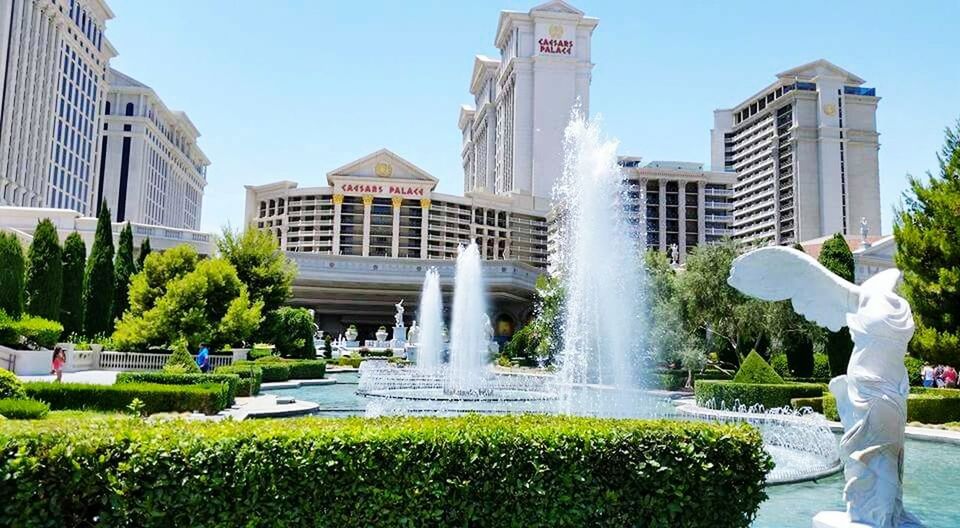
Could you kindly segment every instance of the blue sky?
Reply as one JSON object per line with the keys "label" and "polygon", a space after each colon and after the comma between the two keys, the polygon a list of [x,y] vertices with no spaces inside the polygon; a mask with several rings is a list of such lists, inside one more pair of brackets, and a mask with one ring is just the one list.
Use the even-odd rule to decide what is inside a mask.
{"label": "blue sky", "polygon": [[[153,87],[170,108],[185,110],[203,134],[199,143],[211,160],[201,226],[208,231],[242,223],[245,185],[288,179],[307,185],[325,185],[325,172],[385,146],[439,178],[441,192],[461,193],[460,138],[456,125],[459,104],[471,102],[468,87],[474,54],[497,56],[493,38],[500,9],[530,10],[539,0],[451,1],[108,0],[117,17],[108,24],[107,35],[119,52],[112,66]],[[880,168],[884,233],[890,232],[893,209],[906,185],[906,175],[934,170],[945,127],[960,117],[960,43],[955,36],[960,7],[958,0],[779,3],[744,1],[629,2],[582,0],[571,3],[600,21],[593,40],[592,114],[602,114],[605,132],[621,141],[620,153],[662,160],[708,161],[712,110],[736,104],[769,83],[777,72],[823,57],[866,79],[879,94]]]}

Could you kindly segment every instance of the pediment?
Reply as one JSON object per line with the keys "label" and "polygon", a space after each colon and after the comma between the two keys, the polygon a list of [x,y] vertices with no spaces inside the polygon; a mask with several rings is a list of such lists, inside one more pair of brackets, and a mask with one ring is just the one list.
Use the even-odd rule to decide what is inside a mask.
{"label": "pediment", "polygon": [[388,149],[382,149],[342,166],[327,173],[328,181],[332,186],[337,179],[366,179],[388,181],[393,180],[397,181],[430,183],[432,188],[438,182],[436,178]]}
{"label": "pediment", "polygon": [[584,15],[584,12],[579,10],[563,0],[552,0],[532,8],[530,11],[531,14],[540,11],[555,12],[579,15]]}
{"label": "pediment", "polygon": [[820,59],[782,72],[777,75],[778,78],[787,78],[814,79],[821,76],[843,78],[846,83],[858,85],[863,84],[865,80],[854,74],[824,59]]}

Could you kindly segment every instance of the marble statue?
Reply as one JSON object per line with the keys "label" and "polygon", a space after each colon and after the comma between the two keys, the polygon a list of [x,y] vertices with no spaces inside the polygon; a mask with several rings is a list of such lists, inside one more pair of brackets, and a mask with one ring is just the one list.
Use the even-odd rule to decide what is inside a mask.
{"label": "marble statue", "polygon": [[403,299],[402,299],[395,305],[396,309],[395,320],[395,327],[404,327],[403,314],[404,314]]}
{"label": "marble statue", "polygon": [[408,343],[415,344],[419,343],[419,337],[420,327],[419,329],[416,319],[414,321],[409,329],[408,334]]}
{"label": "marble statue", "polygon": [[814,518],[813,526],[821,528],[846,527],[898,528],[922,526],[916,518],[905,511],[902,502],[902,479],[907,397],[909,390],[907,373],[903,361],[908,343],[915,331],[910,305],[893,291],[900,277],[899,270],[891,269],[878,273],[859,286],[852,284],[832,273],[807,254],[787,247],[768,247],[749,252],[734,260],[728,283],[744,293],[768,301],[791,300],[793,308],[801,315],[833,331],[848,327],[855,345],[845,375],[836,377],[830,382],[845,433],[839,442],[846,484],[844,488],[845,512],[822,512]]}

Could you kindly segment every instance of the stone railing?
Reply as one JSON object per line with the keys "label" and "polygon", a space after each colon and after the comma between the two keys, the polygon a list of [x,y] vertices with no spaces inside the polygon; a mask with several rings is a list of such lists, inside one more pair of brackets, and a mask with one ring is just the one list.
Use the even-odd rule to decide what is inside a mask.
{"label": "stone railing", "polygon": [[[143,353],[108,351],[101,351],[99,355],[99,360],[96,368],[104,370],[139,370],[146,371],[162,369],[170,355],[169,353]],[[248,349],[234,349],[232,355],[221,355],[209,354],[210,365],[215,368],[232,364],[235,360],[246,359]],[[196,359],[196,355],[192,356]]]}

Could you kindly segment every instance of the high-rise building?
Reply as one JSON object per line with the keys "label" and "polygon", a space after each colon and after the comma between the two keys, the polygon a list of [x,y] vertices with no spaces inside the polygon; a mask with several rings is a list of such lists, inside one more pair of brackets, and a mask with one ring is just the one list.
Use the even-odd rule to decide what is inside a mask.
{"label": "high-rise building", "polygon": [[114,16],[104,0],[1,0],[0,5],[0,205],[65,208],[89,215],[93,209],[93,181],[97,166],[97,142],[109,60],[117,54],[104,36],[105,23]]}
{"label": "high-rise building", "polygon": [[106,199],[116,222],[129,221],[152,225],[198,230],[200,225],[203,191],[206,184],[206,169],[210,162],[196,143],[200,133],[184,112],[170,110],[150,87],[112,68],[109,73],[109,87],[104,106],[103,127],[100,148],[101,165],[98,174],[96,204]]}
{"label": "high-rise building", "polygon": [[746,244],[788,244],[840,232],[848,235],[856,233],[863,218],[871,225],[880,225],[880,202],[876,111],[879,100],[874,88],[863,87],[863,79],[825,60],[819,60],[779,73],[776,81],[732,108],[715,111],[711,146],[713,167],[735,172],[733,237]]}
{"label": "high-rise building", "polygon": [[478,56],[475,60],[470,90],[474,98],[474,107],[461,107],[459,125],[463,138],[462,160],[464,168],[465,191],[483,190],[500,194],[514,194],[522,201],[524,207],[545,211],[549,209],[553,185],[562,170],[562,151],[563,134],[575,104],[579,103],[584,114],[589,112],[589,91],[593,64],[591,60],[591,37],[599,21],[561,0],[551,0],[526,12],[501,11],[494,43],[501,55],[499,60]]}

